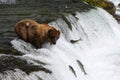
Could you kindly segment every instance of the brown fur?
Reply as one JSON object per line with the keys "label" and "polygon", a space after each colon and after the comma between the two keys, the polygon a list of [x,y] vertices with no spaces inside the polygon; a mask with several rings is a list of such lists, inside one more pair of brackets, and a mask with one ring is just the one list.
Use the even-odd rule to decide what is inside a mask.
{"label": "brown fur", "polygon": [[16,33],[19,37],[20,38],[25,41],[28,42],[29,42],[38,48],[41,48],[44,43],[48,43],[49,42],[51,44],[56,44],[56,42],[58,39],[60,35],[60,31],[55,29],[55,28],[50,26],[47,24],[40,24],[33,20],[29,19],[26,19],[22,20],[16,24],[15,29]]}
{"label": "brown fur", "polygon": [[[27,40],[28,38],[28,32],[32,31],[33,26],[35,28],[34,26],[40,25],[35,21],[30,19],[25,19],[23,20],[22,20],[17,23],[16,23],[15,27],[15,31],[16,33],[19,37],[20,38],[25,41],[29,41]],[[27,24],[28,24],[28,25],[27,26]]]}

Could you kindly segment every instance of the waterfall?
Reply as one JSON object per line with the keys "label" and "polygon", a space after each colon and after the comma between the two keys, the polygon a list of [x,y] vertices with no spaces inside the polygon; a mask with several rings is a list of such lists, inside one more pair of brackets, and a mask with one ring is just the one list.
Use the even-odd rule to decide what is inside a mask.
{"label": "waterfall", "polygon": [[[21,57],[27,60],[28,63],[33,63],[34,65],[38,65],[43,66],[44,71],[36,71],[32,72],[29,74],[26,73],[20,69],[16,69],[13,71],[11,70],[5,71],[5,74],[0,73],[0,79],[3,80],[120,80],[120,57],[119,59],[120,53],[120,46],[119,42],[120,38],[120,31],[119,26],[116,20],[109,14],[103,10],[98,8],[99,9],[93,9],[88,12],[76,12],[76,15],[69,14],[65,15],[65,19],[60,18],[55,21],[49,22],[51,23],[48,24],[53,26],[57,29],[61,31],[61,34],[59,39],[58,40],[56,45],[51,45],[47,44],[43,45],[43,48],[39,49],[35,49],[32,45],[23,41],[19,39],[12,40],[11,42],[14,48],[23,53],[25,54]],[[70,42],[73,41],[75,42]]]}

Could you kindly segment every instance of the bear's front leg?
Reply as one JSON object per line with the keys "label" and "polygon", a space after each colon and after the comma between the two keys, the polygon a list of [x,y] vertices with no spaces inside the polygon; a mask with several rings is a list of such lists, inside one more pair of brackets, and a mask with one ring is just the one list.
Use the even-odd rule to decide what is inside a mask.
{"label": "bear's front leg", "polygon": [[42,44],[38,42],[35,44],[36,49],[42,48]]}

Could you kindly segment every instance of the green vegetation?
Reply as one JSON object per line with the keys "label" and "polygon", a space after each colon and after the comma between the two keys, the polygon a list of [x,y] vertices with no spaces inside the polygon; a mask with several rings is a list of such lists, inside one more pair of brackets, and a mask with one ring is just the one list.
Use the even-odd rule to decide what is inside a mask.
{"label": "green vegetation", "polygon": [[107,0],[81,0],[84,1],[93,6],[99,7],[104,9],[108,12],[113,15],[114,14],[115,14],[116,9],[113,3]]}

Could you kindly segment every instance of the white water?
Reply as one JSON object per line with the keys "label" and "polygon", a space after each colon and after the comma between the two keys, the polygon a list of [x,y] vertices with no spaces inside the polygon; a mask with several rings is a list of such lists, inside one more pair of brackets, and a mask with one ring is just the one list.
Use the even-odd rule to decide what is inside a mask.
{"label": "white water", "polygon": [[[68,26],[64,20],[60,19],[59,19],[48,24],[53,26],[61,31],[61,35],[59,40],[58,40],[56,45],[51,46],[48,44],[44,45],[42,49],[37,49],[32,48],[30,44],[25,42],[21,40],[14,40],[11,42],[14,48],[21,52],[25,53],[24,58],[29,58],[47,63],[48,65],[44,66],[47,68],[51,70],[53,74],[48,74],[40,71],[31,73],[28,77],[24,72],[18,71],[12,75],[14,75],[20,76],[16,79],[21,80],[19,79],[26,80],[40,80],[36,77],[38,76],[40,77],[44,80],[120,80],[120,30],[118,24],[114,18],[110,15],[101,9],[97,9],[99,10],[92,10],[89,12],[81,12],[83,13],[76,12],[76,16],[74,17],[73,15],[69,14],[65,16],[67,20],[71,23],[72,27],[72,32],[68,27]],[[79,40],[77,39],[82,39],[77,42],[73,44],[69,42],[71,41],[69,40]],[[7,78],[3,76],[5,75],[0,75],[0,76],[4,77],[2,78],[8,80],[14,80],[10,78],[10,77],[6,79]],[[70,66],[71,66],[75,72],[75,75],[69,67]],[[80,64],[75,60],[78,60],[82,63]],[[82,64],[84,66],[81,68]],[[86,71],[87,74],[85,76]],[[84,69],[85,69],[84,73]]]}

